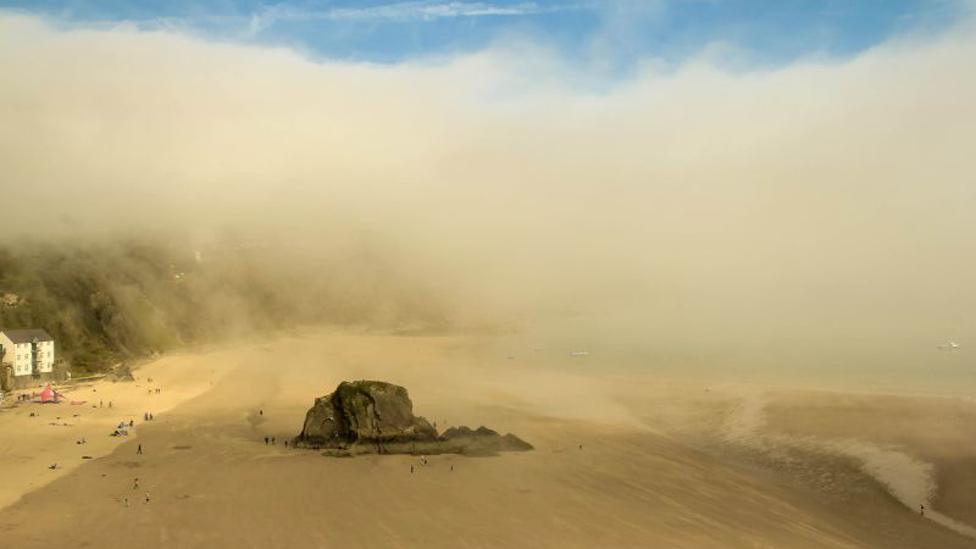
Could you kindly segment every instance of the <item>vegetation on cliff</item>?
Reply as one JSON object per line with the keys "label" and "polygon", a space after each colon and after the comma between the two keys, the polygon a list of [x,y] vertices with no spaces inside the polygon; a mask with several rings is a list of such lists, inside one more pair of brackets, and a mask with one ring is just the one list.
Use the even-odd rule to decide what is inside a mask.
{"label": "vegetation on cliff", "polygon": [[440,325],[445,321],[433,298],[417,285],[405,284],[363,254],[336,255],[308,260],[308,253],[279,246],[225,243],[200,250],[186,245],[140,240],[121,242],[25,243],[0,245],[0,328],[42,327],[55,337],[59,357],[69,362],[75,375],[104,371],[118,362],[185,345],[302,324],[323,323],[393,327]]}

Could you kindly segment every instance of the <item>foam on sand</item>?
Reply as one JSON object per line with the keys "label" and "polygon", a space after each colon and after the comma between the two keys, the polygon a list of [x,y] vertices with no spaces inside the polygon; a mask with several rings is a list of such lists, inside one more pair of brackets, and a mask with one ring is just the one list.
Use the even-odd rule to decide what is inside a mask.
{"label": "foam on sand", "polygon": [[976,539],[976,528],[931,509],[931,504],[937,491],[934,466],[893,445],[882,446],[863,440],[850,438],[828,439],[811,436],[794,436],[762,432],[766,422],[765,414],[766,400],[761,390],[744,391],[724,422],[722,436],[726,442],[732,443],[767,452],[780,448],[791,448],[815,452],[823,452],[855,459],[862,471],[883,486],[889,494],[910,510],[917,512],[922,504],[926,507],[925,517],[958,533]]}

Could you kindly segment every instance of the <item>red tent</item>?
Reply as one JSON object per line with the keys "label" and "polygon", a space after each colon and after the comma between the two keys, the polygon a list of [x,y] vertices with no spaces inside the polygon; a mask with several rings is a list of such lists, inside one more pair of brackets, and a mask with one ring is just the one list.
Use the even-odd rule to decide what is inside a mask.
{"label": "red tent", "polygon": [[60,396],[57,392],[52,389],[50,384],[47,384],[40,394],[40,403],[57,403]]}

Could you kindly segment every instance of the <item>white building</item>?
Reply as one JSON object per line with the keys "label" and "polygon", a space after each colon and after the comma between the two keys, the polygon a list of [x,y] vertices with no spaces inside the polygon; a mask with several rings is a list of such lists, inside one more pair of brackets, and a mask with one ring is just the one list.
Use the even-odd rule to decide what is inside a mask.
{"label": "white building", "polygon": [[13,377],[28,376],[52,372],[55,358],[54,340],[44,329],[21,329],[19,330],[0,330],[0,359],[2,363],[11,365]]}

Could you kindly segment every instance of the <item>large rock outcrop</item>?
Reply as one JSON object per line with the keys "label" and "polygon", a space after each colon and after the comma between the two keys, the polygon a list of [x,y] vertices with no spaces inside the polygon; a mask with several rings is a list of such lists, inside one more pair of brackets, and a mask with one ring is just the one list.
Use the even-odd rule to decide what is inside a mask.
{"label": "large rock outcrop", "polygon": [[391,442],[432,441],[437,438],[437,433],[427,420],[413,415],[412,403],[405,388],[384,382],[364,381],[342,382],[334,393],[316,399],[314,405],[307,413],[303,429],[297,440],[308,445],[335,445],[359,443],[381,444]]}
{"label": "large rock outcrop", "polygon": [[351,382],[342,382],[333,393],[316,399],[312,408],[307,412],[302,431],[294,441],[296,446],[326,450],[330,455],[350,455],[362,453],[410,453],[423,454],[456,453],[487,454],[503,451],[520,451],[533,449],[531,445],[511,434],[501,435],[485,426],[474,430],[464,426],[450,428],[441,436],[425,418],[413,415],[413,405],[405,388],[385,382],[362,380]]}

